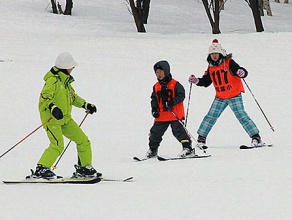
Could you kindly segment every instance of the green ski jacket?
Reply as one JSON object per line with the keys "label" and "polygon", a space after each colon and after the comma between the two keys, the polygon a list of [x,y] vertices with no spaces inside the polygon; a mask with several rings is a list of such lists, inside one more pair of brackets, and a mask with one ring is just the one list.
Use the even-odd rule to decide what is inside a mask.
{"label": "green ski jacket", "polygon": [[44,77],[45,84],[41,92],[39,100],[39,110],[42,123],[46,123],[52,115],[49,106],[53,104],[60,108],[63,113],[64,118],[58,121],[54,117],[51,121],[54,123],[58,123],[63,124],[67,122],[71,118],[72,106],[75,106],[80,108],[84,105],[86,101],[82,98],[77,95],[74,90],[71,84],[75,80],[72,76],[66,74],[57,68],[53,66],[51,69]]}

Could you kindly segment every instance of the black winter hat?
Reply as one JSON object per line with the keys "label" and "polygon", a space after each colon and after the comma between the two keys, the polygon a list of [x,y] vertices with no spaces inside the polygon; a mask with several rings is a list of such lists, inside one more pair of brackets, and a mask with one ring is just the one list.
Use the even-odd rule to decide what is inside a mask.
{"label": "black winter hat", "polygon": [[154,68],[153,66],[155,73],[157,69],[160,69],[164,71],[166,76],[170,76],[171,75],[170,72],[170,66],[168,62],[164,60],[157,62],[154,66]]}
{"label": "black winter hat", "polygon": [[154,71],[159,70],[157,69],[164,70],[160,65],[155,65],[154,67]]}

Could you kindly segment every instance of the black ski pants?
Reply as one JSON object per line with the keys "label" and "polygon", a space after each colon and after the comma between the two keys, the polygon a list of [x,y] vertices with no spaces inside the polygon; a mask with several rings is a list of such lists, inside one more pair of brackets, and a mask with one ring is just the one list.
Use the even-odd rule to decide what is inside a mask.
{"label": "black ski pants", "polygon": [[172,131],[172,132],[176,139],[180,142],[188,140],[190,144],[191,142],[190,137],[189,137],[182,124],[178,121],[170,121],[168,122],[154,122],[154,124],[150,130],[149,139],[149,147],[153,149],[157,149],[159,146],[162,140],[162,137],[169,126],[170,124]]}

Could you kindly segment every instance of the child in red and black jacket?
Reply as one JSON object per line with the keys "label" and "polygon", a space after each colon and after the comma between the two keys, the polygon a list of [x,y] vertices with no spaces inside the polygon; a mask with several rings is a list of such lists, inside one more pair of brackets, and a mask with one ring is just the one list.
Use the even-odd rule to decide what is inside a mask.
{"label": "child in red and black jacket", "polygon": [[157,151],[160,144],[162,140],[162,137],[170,124],[173,134],[176,138],[182,145],[183,149],[179,156],[184,157],[192,153],[191,141],[182,124],[181,124],[185,117],[183,100],[185,99],[185,91],[183,87],[179,82],[172,78],[170,71],[170,64],[166,61],[158,61],[154,66],[154,70],[158,81],[153,87],[153,91],[151,97],[151,102],[152,114],[155,119],[152,128],[150,129],[149,142],[149,149],[146,155],[149,158],[157,156]]}

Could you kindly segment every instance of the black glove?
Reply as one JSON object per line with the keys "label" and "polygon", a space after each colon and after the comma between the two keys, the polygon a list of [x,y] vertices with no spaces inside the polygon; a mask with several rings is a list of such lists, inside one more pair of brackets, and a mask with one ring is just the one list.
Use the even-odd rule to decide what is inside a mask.
{"label": "black glove", "polygon": [[88,112],[91,114],[98,112],[97,111],[97,109],[95,105],[93,104],[88,103],[84,103],[83,108],[85,108],[87,111]]}
{"label": "black glove", "polygon": [[158,108],[152,108],[152,115],[154,118],[158,118],[159,117],[159,113],[157,109]]}
{"label": "black glove", "polygon": [[58,120],[62,119],[63,118],[63,114],[60,108],[59,109],[56,105],[52,105],[51,107],[50,105],[51,112],[54,117]]}

